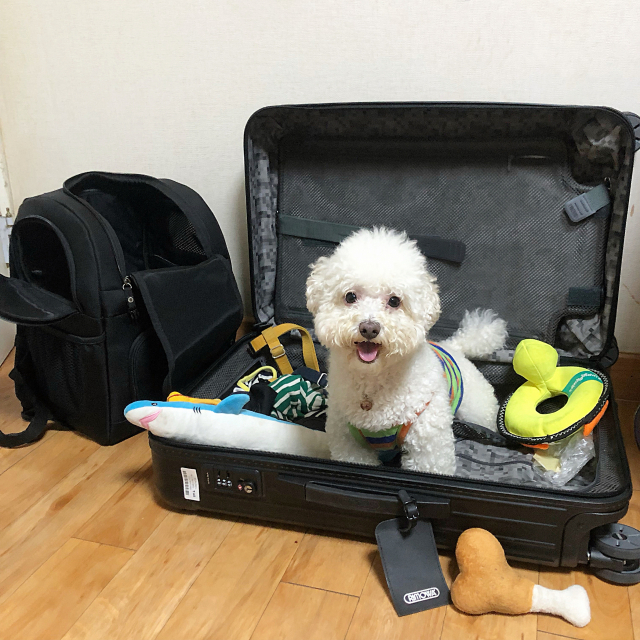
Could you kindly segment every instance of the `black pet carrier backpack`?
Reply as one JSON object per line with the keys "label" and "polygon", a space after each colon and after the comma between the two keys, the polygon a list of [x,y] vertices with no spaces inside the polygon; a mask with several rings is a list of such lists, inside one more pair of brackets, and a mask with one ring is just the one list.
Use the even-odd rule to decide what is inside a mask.
{"label": "black pet carrier backpack", "polygon": [[124,419],[123,408],[138,398],[159,398],[195,375],[231,345],[242,319],[242,303],[232,271],[226,243],[214,215],[199,195],[180,183],[145,176],[91,172],[68,179],[60,190],[27,199],[19,209],[10,244],[10,278],[0,277],[0,317],[17,324],[15,366],[11,374],[23,409],[23,417],[31,421],[27,429],[19,434],[0,434],[0,446],[16,447],[39,438],[51,418],[104,445],[115,444],[140,430]]}

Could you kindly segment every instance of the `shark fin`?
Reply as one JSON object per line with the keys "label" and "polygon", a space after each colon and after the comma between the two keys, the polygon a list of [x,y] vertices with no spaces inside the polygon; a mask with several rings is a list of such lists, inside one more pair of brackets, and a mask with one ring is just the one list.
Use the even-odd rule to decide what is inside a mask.
{"label": "shark fin", "polygon": [[236,414],[240,414],[242,409],[249,399],[249,394],[233,394],[222,400],[219,404],[213,406],[213,411],[217,413]]}

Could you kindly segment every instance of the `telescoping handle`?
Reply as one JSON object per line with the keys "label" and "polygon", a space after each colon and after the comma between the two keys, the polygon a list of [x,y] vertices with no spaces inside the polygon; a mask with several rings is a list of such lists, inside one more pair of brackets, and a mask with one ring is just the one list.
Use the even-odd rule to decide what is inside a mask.
{"label": "telescoping handle", "polygon": [[[406,512],[402,502],[398,498],[398,494],[387,494],[350,490],[315,482],[307,482],[305,486],[305,501],[348,511],[372,513],[391,516],[405,516]],[[444,519],[450,515],[450,500],[437,496],[421,496],[414,494],[413,499],[418,509],[420,517],[426,519]]]}

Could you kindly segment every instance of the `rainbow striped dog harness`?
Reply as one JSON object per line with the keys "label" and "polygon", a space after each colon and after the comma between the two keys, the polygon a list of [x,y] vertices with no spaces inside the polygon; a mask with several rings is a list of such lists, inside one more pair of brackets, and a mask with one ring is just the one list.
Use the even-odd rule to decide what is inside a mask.
{"label": "rainbow striped dog harness", "polygon": [[[384,430],[372,431],[365,429],[359,429],[350,423],[348,423],[349,430],[356,440],[364,446],[369,446],[376,452],[380,461],[384,463],[392,462],[400,452],[401,447],[411,426],[416,419]],[[429,342],[443,369],[443,373],[449,388],[449,399],[453,416],[456,413],[462,401],[464,389],[461,372],[454,358],[444,349],[433,342]],[[427,402],[423,408],[416,414],[416,418],[425,410],[429,403]]]}
{"label": "rainbow striped dog harness", "polygon": [[433,342],[429,342],[435,354],[439,359],[443,369],[444,376],[447,381],[449,388],[449,399],[453,415],[455,415],[461,404],[463,397],[464,389],[461,371],[455,360],[445,349]]}

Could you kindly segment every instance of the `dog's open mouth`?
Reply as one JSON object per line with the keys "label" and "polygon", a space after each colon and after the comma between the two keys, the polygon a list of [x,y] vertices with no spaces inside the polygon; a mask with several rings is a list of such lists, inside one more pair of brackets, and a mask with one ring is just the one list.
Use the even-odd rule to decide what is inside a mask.
{"label": "dog's open mouth", "polygon": [[355,343],[359,359],[363,362],[368,363],[374,362],[376,359],[381,346],[380,344],[368,341],[363,342],[359,342]]}

